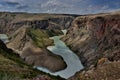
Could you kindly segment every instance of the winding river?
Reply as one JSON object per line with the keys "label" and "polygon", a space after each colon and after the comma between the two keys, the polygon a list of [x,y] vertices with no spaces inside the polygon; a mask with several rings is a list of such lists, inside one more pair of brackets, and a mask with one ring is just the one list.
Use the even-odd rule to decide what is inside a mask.
{"label": "winding river", "polygon": [[[56,36],[49,38],[54,40],[54,44],[56,45],[52,46],[48,46],[47,49],[53,53],[58,55],[62,56],[67,65],[67,68],[63,70],[53,73],[48,70],[48,69],[42,67],[38,67],[36,68],[44,72],[54,75],[58,75],[62,77],[67,79],[68,78],[74,75],[76,72],[81,70],[82,68],[83,70],[83,67],[77,55],[68,48],[63,41],[62,41],[59,39],[65,35],[67,31],[66,30],[62,30],[64,34],[63,36]],[[3,34],[0,34],[0,39],[5,43],[9,42],[7,35]]]}
{"label": "winding river", "polygon": [[[74,75],[76,72],[81,70],[82,68],[83,70],[83,67],[77,55],[70,50],[65,44],[64,42],[59,39],[63,36],[56,36],[49,38],[54,40],[54,46],[49,46],[46,48],[54,54],[56,54],[62,56],[67,65],[67,68],[63,70],[53,73],[48,70],[48,69],[41,67],[34,67],[44,72],[48,73],[52,75],[58,75],[62,77],[67,79],[68,78]],[[3,34],[0,34],[0,39],[5,43],[9,42],[8,39],[7,35]],[[65,35],[67,31],[66,30],[62,30],[64,34],[63,37]]]}
{"label": "winding river", "polygon": [[[52,46],[48,46],[47,49],[53,53],[58,55],[62,56],[67,65],[67,68],[63,70],[53,73],[46,69],[41,67],[38,67],[36,68],[44,72],[49,73],[53,75],[58,75],[62,77],[67,79],[68,78],[74,75],[74,74],[82,69],[83,69],[83,67],[80,60],[79,60],[78,56],[67,47],[64,42],[59,39],[63,36],[56,36],[49,38],[54,40],[54,44],[56,45]],[[64,34],[65,35],[67,31],[66,30],[62,30]]]}

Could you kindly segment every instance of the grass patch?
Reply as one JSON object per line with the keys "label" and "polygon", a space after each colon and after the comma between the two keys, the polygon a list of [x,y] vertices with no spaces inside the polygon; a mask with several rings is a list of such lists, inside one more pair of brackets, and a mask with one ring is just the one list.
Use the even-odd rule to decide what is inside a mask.
{"label": "grass patch", "polygon": [[43,72],[36,69],[32,69],[34,68],[30,65],[28,65],[25,63],[24,62],[18,55],[14,53],[9,51],[9,49],[7,52],[0,48],[0,80],[24,80],[26,79],[31,80],[35,77],[39,75],[45,75],[49,76],[52,80],[65,80],[63,79],[58,76],[53,76],[49,74]]}
{"label": "grass patch", "polygon": [[53,44],[53,40],[49,39],[49,35],[47,31],[46,30],[42,30],[38,29],[29,28],[27,32],[27,33],[33,40],[35,44],[36,45],[41,48],[46,48],[48,46]]}
{"label": "grass patch", "polygon": [[5,72],[0,72],[0,80],[20,80],[20,78],[15,76],[15,75],[10,74]]}

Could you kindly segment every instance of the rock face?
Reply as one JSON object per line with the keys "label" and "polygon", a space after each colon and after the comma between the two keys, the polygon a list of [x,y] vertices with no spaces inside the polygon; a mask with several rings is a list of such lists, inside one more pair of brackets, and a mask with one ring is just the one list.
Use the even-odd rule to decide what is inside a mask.
{"label": "rock face", "polygon": [[46,49],[42,50],[44,49],[31,48],[27,47],[29,48],[24,49],[21,55],[22,58],[29,64],[33,64],[35,66],[40,67],[44,67],[53,72],[55,72],[66,68],[67,65],[66,64],[60,56],[56,55],[55,55],[51,53],[47,50]]}
{"label": "rock face", "polygon": [[70,28],[68,27],[70,26],[72,21],[73,21],[73,18],[71,17],[63,17],[59,18],[49,18],[50,23],[51,22],[54,22],[56,24],[60,24],[61,27],[59,28],[64,29]]}
{"label": "rock face", "polygon": [[23,21],[12,23],[12,27],[13,26],[17,27],[16,26],[20,27],[24,25],[34,28],[46,29],[48,26],[49,25],[48,20],[35,20],[29,21],[25,20],[27,21]]}
{"label": "rock face", "polygon": [[102,57],[106,57],[110,60],[112,61],[116,60],[116,61],[120,59],[120,41],[120,15],[118,14],[111,14],[107,15],[106,14],[102,15],[95,16],[94,15],[88,16],[82,16],[77,18],[73,21],[72,25],[69,29],[66,36],[62,39],[69,45],[71,49],[75,51],[80,58],[82,62],[85,66],[90,66],[90,65],[95,63],[96,61]]}
{"label": "rock face", "polygon": [[[81,61],[85,67],[86,71],[88,70],[89,71],[90,66],[93,65],[95,67],[100,65],[106,63],[106,61],[119,61],[120,59],[120,12],[118,13],[106,14],[90,15],[82,16],[78,17],[73,21],[71,26],[68,30],[67,34],[62,40],[66,42],[66,43],[79,57]],[[78,80],[78,79],[78,76],[80,80],[91,80],[90,78],[81,78],[80,79],[79,74],[82,74],[83,71],[82,71],[75,77],[75,75],[72,80]],[[92,77],[92,75],[92,74],[94,71],[90,73],[91,75],[91,76],[88,77]],[[96,80],[97,79],[92,78],[92,80]],[[112,79],[110,80],[116,80],[116,78]],[[106,79],[110,79],[110,75],[109,77]],[[116,67],[118,70],[118,66]],[[98,67],[95,69],[99,69]],[[85,73],[83,76],[85,77]],[[114,66],[114,63],[110,63],[113,64]],[[99,71],[98,73],[95,74],[99,74]],[[115,68],[113,69],[114,71],[115,69]],[[120,76],[118,76],[119,77],[120,79]],[[101,77],[100,79],[102,80]],[[92,69],[94,69],[93,67]],[[111,71],[110,73],[112,73]],[[88,75],[87,73],[86,75]],[[114,75],[116,75],[115,73]],[[118,72],[119,74],[119,71]]]}
{"label": "rock face", "polygon": [[77,74],[73,77],[72,77],[68,80],[119,80],[120,78],[120,61],[116,61],[118,62],[111,62],[105,63],[96,67],[97,68],[90,68],[92,69],[88,68],[90,69],[86,71],[86,70],[83,71]]}
{"label": "rock face", "polygon": [[1,11],[0,16],[0,33],[7,33],[8,35],[14,32],[18,29],[23,26],[28,26],[33,28],[46,29],[51,29],[49,30],[53,29],[57,29],[57,30],[61,29],[65,29],[69,27],[74,18],[74,16],[61,15],[45,14],[30,14],[22,13],[24,14],[20,13],[2,13]]}

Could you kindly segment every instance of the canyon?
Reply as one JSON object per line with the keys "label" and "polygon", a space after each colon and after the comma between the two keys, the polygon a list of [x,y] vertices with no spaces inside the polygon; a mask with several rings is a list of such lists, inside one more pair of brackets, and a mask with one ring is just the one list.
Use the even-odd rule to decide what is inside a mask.
{"label": "canyon", "polygon": [[[51,52],[46,48],[49,46],[55,48],[57,44],[54,44],[54,41],[50,37],[63,35],[63,34],[62,30],[66,29],[67,31],[66,35],[65,35],[60,38],[73,52],[70,53],[70,54],[66,51],[64,54],[68,53],[67,55],[71,55],[71,53],[78,56],[78,57],[81,62],[81,63],[77,63],[73,66],[80,66],[81,64],[85,67],[80,69],[79,68],[78,72],[74,72],[77,74],[72,74],[71,77],[66,77],[70,80],[119,80],[120,78],[120,11],[116,11],[118,12],[104,13],[99,14],[79,15],[75,15],[53,14],[45,14],[17,13],[1,12],[0,15],[0,34],[5,34],[8,36],[9,42],[6,43],[7,48],[11,49],[15,53],[23,60],[26,64],[34,66],[41,67],[48,69],[49,71],[54,73],[57,72],[63,71],[69,67],[67,63],[66,65],[66,61],[63,57],[59,55],[61,51],[64,51],[63,49],[59,48],[57,50],[61,49],[60,50],[60,51],[55,51]],[[58,47],[61,47],[62,43],[59,43]],[[63,80],[65,79],[59,78],[55,80]],[[1,42],[1,45],[6,45]],[[54,52],[55,54],[52,53]],[[49,79],[52,80],[54,79]]]}
{"label": "canyon", "polygon": [[50,39],[54,40],[54,46],[49,46],[46,48],[54,54],[56,54],[62,56],[62,57],[67,65],[67,67],[63,70],[56,72],[53,73],[49,71],[49,70],[44,68],[38,67],[36,68],[44,72],[49,73],[52,75],[58,75],[63,78],[67,79],[72,76],[77,72],[83,69],[84,68],[80,61],[78,56],[68,48],[64,42],[59,39],[64,36],[65,35],[66,35],[67,30],[66,32],[66,30],[62,30],[62,31],[64,34],[64,35],[50,37]]}
{"label": "canyon", "polygon": [[[62,33],[59,29],[68,28],[71,22],[74,18],[73,16],[60,15],[44,14],[29,14],[11,13],[7,13],[1,12],[0,25],[0,33],[5,34],[9,37],[9,42],[7,45],[7,47],[12,49],[21,56],[21,58],[25,60],[28,64],[32,64],[36,66],[40,66],[48,68],[49,70],[53,72],[61,70],[66,68],[67,65],[65,63],[62,58],[58,55],[54,55],[49,51],[46,48],[46,46],[54,44],[53,43],[53,41],[49,39],[49,36],[57,35]],[[37,35],[38,34],[40,35]]]}
{"label": "canyon", "polygon": [[[120,12],[114,12],[112,13],[100,14],[81,16],[76,18],[72,23],[71,27],[69,28],[67,33],[65,37],[61,39],[79,56],[79,57],[82,63],[86,69],[77,73],[76,76],[78,77],[73,77],[69,80],[79,80],[77,79],[84,80],[100,80],[104,79],[111,80],[115,80],[120,79],[120,71],[119,67],[120,53]],[[107,71],[106,69],[107,67]],[[117,66],[114,66],[115,65]],[[113,66],[115,67],[112,67]]]}

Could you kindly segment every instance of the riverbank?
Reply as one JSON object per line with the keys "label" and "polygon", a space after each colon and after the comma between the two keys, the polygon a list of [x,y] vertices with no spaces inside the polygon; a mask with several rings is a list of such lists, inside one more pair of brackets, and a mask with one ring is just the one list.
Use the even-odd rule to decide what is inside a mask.
{"label": "riverbank", "polygon": [[[53,75],[58,75],[62,77],[67,79],[68,78],[74,75],[74,74],[82,69],[83,69],[83,67],[80,60],[79,60],[78,56],[74,53],[66,46],[64,42],[59,39],[63,36],[55,36],[49,39],[53,39],[54,41],[54,46],[49,46],[46,48],[54,54],[56,54],[62,56],[62,57],[66,63],[67,64],[67,68],[63,70],[53,73],[46,69],[45,68],[37,67],[38,69],[43,71],[44,72],[49,73]],[[64,32],[62,29],[63,33],[66,33],[65,29]]]}

